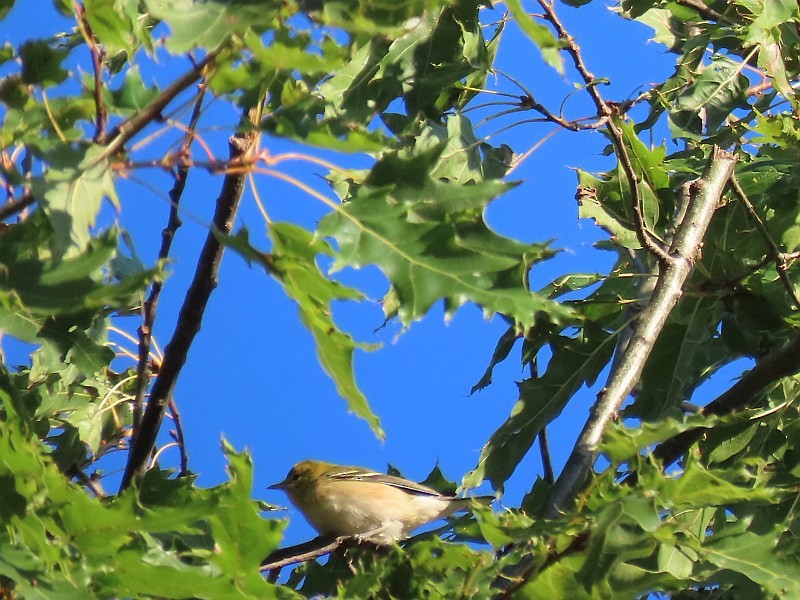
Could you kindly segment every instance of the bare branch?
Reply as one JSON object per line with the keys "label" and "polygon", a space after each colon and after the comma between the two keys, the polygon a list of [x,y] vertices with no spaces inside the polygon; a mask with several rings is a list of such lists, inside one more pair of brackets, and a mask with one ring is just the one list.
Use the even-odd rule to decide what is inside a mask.
{"label": "bare branch", "polygon": [[98,44],[91,27],[84,15],[84,5],[75,1],[74,6],[78,28],[87,44],[90,51],[94,75],[94,96],[96,119],[96,127],[93,142],[104,145],[106,141],[105,129],[108,121],[108,115],[102,95],[103,86],[102,73],[102,62],[105,56],[105,52]]}
{"label": "bare branch", "polygon": [[[224,248],[217,237],[217,233],[230,234],[244,187],[246,171],[239,173],[230,173],[225,176],[217,203],[212,226],[199,257],[193,280],[187,292],[173,336],[165,350],[165,355],[144,413],[138,435],[133,441],[120,488],[124,490],[144,474],[148,458],[155,445],[157,435],[179,374],[195,336],[199,330],[207,302],[217,283],[218,270]],[[257,131],[234,135],[229,140],[231,158],[250,156],[255,148],[258,137]]]}
{"label": "bare branch", "polygon": [[[132,436],[134,440],[138,437],[146,391],[150,381],[149,368],[149,359],[152,336],[158,302],[163,285],[162,281],[154,281],[148,297],[143,306],[143,322],[138,331],[137,383],[133,406],[132,425]],[[162,231],[162,240],[158,255],[159,261],[165,260],[169,254],[176,231],[182,224],[178,209],[188,176],[190,166],[182,165],[176,169],[174,184],[169,193],[170,201],[170,209],[167,225]],[[201,114],[201,109],[204,97],[205,87],[201,86],[200,93],[196,99],[187,132],[179,152],[188,155],[194,137],[194,133]]]}
{"label": "bare branch", "polygon": [[556,518],[573,499],[588,476],[597,457],[599,445],[607,427],[616,417],[621,406],[637,382],[656,340],[682,293],[682,288],[691,270],[702,243],[703,237],[734,168],[737,156],[715,147],[706,170],[701,178],[692,183],[692,193],[685,217],[677,229],[669,253],[669,263],[662,270],[650,301],[639,317],[634,334],[615,370],[611,373],[606,387],[601,392],[562,472],[551,491],[545,511],[547,518]]}

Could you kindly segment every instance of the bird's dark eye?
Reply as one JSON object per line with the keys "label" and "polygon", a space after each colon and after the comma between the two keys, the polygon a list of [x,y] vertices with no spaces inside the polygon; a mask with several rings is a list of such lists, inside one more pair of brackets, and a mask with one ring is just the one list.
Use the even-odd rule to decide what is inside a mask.
{"label": "bird's dark eye", "polygon": [[296,472],[292,474],[290,478],[291,481],[296,481],[300,479],[300,474]]}

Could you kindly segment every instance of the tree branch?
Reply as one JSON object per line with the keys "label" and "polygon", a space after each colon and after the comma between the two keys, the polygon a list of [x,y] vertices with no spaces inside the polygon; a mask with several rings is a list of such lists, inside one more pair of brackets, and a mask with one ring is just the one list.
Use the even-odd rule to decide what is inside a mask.
{"label": "tree branch", "polygon": [[537,0],[544,11],[544,18],[552,25],[559,37],[565,44],[565,50],[572,59],[574,67],[584,82],[585,88],[596,107],[599,121],[604,123],[614,144],[619,161],[628,180],[631,191],[631,200],[634,217],[634,227],[637,239],[643,248],[655,256],[662,265],[668,260],[666,252],[650,234],[647,229],[643,214],[641,195],[637,176],[624,141],[624,136],[612,117],[620,108],[604,100],[598,89],[598,81],[588,69],[583,59],[579,46],[560,21],[551,3],[544,0]]}
{"label": "tree branch", "polygon": [[[780,379],[800,372],[800,331],[784,348],[768,354],[730,388],[703,408],[700,414],[707,415],[726,415],[740,409],[752,406],[754,399],[770,385]],[[653,455],[662,462],[665,469],[685,453],[691,445],[700,439],[707,430],[705,427],[683,432],[663,442],[655,448]]]}
{"label": "tree branch", "polygon": [[672,309],[680,298],[684,283],[691,271],[708,225],[733,171],[737,156],[715,147],[703,176],[691,184],[692,193],[685,217],[677,229],[669,253],[669,263],[662,269],[649,303],[640,314],[634,334],[615,370],[611,373],[606,387],[601,392],[562,472],[551,491],[544,513],[547,518],[556,518],[574,498],[588,476],[597,457],[599,445],[606,429],[637,382],[649,355]]}
{"label": "tree branch", "polygon": [[304,543],[275,550],[262,561],[260,572],[277,570],[289,565],[314,559],[332,552],[354,538],[347,536],[336,537],[323,535]]}
{"label": "tree branch", "polygon": [[[138,329],[138,345],[137,382],[133,405],[132,426],[132,436],[134,440],[138,437],[145,397],[150,378],[148,366],[152,336],[158,302],[163,285],[162,281],[153,281],[149,295],[142,308],[143,322]],[[162,231],[162,238],[158,256],[160,262],[168,257],[175,234],[182,223],[179,213],[179,204],[184,191],[189,171],[189,165],[180,165],[175,172],[175,181],[169,193],[170,207],[167,225]],[[201,109],[206,87],[202,86],[195,102],[189,124],[179,154],[185,155],[189,153],[195,130],[201,114]]]}
{"label": "tree branch", "polygon": [[[234,219],[244,187],[246,171],[238,173],[228,173],[224,178],[221,192],[218,198],[212,226],[199,257],[194,277],[187,292],[172,339],[166,347],[164,358],[144,412],[140,428],[131,448],[120,488],[121,492],[144,475],[147,461],[155,445],[157,435],[179,374],[186,359],[189,348],[200,327],[205,308],[212,291],[216,287],[218,270],[224,247],[216,237],[218,232],[230,234]],[[258,138],[258,132],[254,131],[244,134],[237,134],[229,139],[231,160],[251,155]]]}
{"label": "tree branch", "polygon": [[90,50],[94,75],[94,97],[96,117],[96,127],[93,142],[104,145],[106,141],[105,128],[109,118],[102,96],[103,83],[102,78],[102,62],[106,52],[99,47],[91,27],[84,14],[85,10],[81,3],[75,1],[74,6],[78,28],[87,44]]}
{"label": "tree branch", "polygon": [[125,144],[155,119],[159,117],[163,109],[179,94],[203,76],[208,66],[212,64],[220,53],[221,49],[207,53],[204,59],[183,75],[177,79],[146,107],[113,129],[106,137],[111,140],[103,153],[94,163],[98,164],[122,149]]}
{"label": "tree branch", "polygon": [[30,190],[26,190],[20,198],[15,200],[11,199],[0,207],[0,222],[22,211],[33,204],[35,200]]}

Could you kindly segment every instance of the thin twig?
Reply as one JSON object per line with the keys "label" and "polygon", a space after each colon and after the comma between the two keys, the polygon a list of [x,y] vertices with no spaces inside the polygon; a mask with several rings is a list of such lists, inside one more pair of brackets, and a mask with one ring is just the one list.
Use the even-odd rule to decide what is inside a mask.
{"label": "thin twig", "polygon": [[168,406],[171,418],[175,426],[174,430],[170,431],[170,435],[178,445],[180,460],[180,470],[178,476],[184,476],[189,473],[188,466],[188,454],[186,449],[185,436],[180,413],[173,398],[171,398]]}
{"label": "thin twig", "polygon": [[[542,427],[537,436],[542,463],[543,477],[546,482],[551,485],[555,482],[555,478],[547,436],[546,427]],[[536,358],[528,362],[529,371],[531,378],[538,378],[538,372]]]}
{"label": "thin twig", "polygon": [[[163,285],[162,281],[153,281],[149,295],[143,306],[143,323],[138,329],[138,347],[137,380],[132,419],[132,436],[134,440],[138,437],[147,387],[150,381],[149,366],[150,349],[158,302]],[[170,207],[167,225],[162,231],[162,238],[158,256],[160,262],[168,257],[175,234],[182,223],[179,213],[179,205],[189,173],[189,167],[181,164],[176,171],[174,184],[169,193]],[[201,85],[200,92],[196,99],[188,128],[181,147],[181,154],[189,153],[201,112],[202,105],[205,94],[205,87]]]}
{"label": "thin twig", "polygon": [[[754,401],[767,387],[780,379],[800,372],[800,332],[783,348],[767,355],[745,374],[732,386],[702,409],[701,414],[722,416],[753,405]],[[704,427],[683,432],[663,442],[655,448],[653,455],[662,462],[665,469],[683,455],[693,443],[699,440],[707,430]]]}
{"label": "thin twig", "polygon": [[733,190],[737,197],[744,206],[768,246],[768,255],[771,260],[775,262],[776,270],[782,283],[797,309],[800,309],[800,298],[797,293],[794,285],[788,275],[788,265],[791,260],[791,255],[783,253],[772,237],[766,225],[745,193],[735,176],[733,176],[731,180]]}
{"label": "thin twig", "polygon": [[693,193],[683,221],[677,229],[669,253],[669,264],[662,269],[649,303],[642,312],[636,325],[636,330],[616,368],[609,376],[607,385],[601,392],[563,470],[552,489],[544,513],[547,518],[556,518],[574,498],[587,478],[597,457],[600,443],[608,426],[616,417],[621,406],[637,382],[653,347],[671,311],[681,296],[683,285],[691,271],[708,225],[733,171],[737,156],[715,147],[704,174],[692,184]]}
{"label": "thin twig", "polygon": [[191,69],[177,79],[146,107],[116,127],[108,134],[107,139],[111,140],[102,155],[94,162],[99,164],[122,149],[125,144],[149,124],[160,116],[162,111],[175,97],[202,77],[205,73],[207,68],[214,63],[222,49],[218,49],[209,53]]}
{"label": "thin twig", "polygon": [[599,91],[596,78],[588,69],[582,57],[580,49],[575,40],[564,27],[557,15],[552,4],[544,0],[537,0],[545,11],[544,18],[549,21],[564,44],[564,49],[572,59],[575,69],[583,80],[586,90],[595,105],[600,123],[604,122],[614,144],[618,158],[628,181],[631,192],[631,200],[634,217],[634,227],[637,238],[642,247],[655,256],[662,265],[666,264],[668,258],[664,250],[651,235],[647,228],[643,215],[642,202],[638,179],[625,143],[623,133],[611,117],[617,112],[617,106],[605,101]]}
{"label": "thin twig", "polygon": [[102,95],[103,86],[102,73],[102,62],[105,57],[105,50],[99,46],[89,23],[85,18],[85,10],[82,3],[75,2],[74,7],[76,14],[78,27],[90,50],[94,76],[94,97],[96,117],[96,127],[93,141],[98,144],[105,144],[106,140],[105,130],[108,120],[108,113]]}

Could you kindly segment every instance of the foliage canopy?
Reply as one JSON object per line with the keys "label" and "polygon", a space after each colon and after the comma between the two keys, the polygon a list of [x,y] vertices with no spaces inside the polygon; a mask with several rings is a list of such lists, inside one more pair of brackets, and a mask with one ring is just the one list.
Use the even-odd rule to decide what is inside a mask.
{"label": "foliage canopy", "polygon": [[[32,348],[28,365],[0,364],[0,587],[3,596],[31,598],[140,597],[167,598],[416,597],[631,598],[654,592],[675,597],[800,597],[796,507],[800,482],[798,275],[800,252],[798,78],[800,8],[794,0],[622,0],[619,18],[645,23],[675,58],[674,74],[631,99],[609,99],[558,14],[587,0],[486,3],[478,0],[258,0],[54,0],[53,9],[71,21],[65,31],[1,48],[0,176],[8,196],[0,212],[0,331]],[[444,529],[446,539],[429,534],[379,556],[361,547],[298,566],[280,586],[260,573],[261,562],[280,545],[283,521],[263,518],[252,494],[252,459],[225,444],[230,480],[212,489],[197,487],[184,459],[177,474],[151,461],[162,420],[174,407],[172,391],[197,331],[224,251],[235,252],[279,282],[315,341],[319,360],[350,409],[383,436],[380,422],[355,380],[352,354],[365,345],[337,326],[330,306],[365,295],[335,278],[337,270],[376,265],[388,280],[384,314],[408,327],[442,302],[448,315],[469,302],[509,323],[476,390],[491,384],[494,367],[516,352],[530,373],[508,418],[487,441],[465,489],[487,480],[498,492],[579,389],[609,377],[562,473],[536,478],[521,505],[499,513],[484,508]],[[538,291],[530,288],[529,271],[556,253],[547,242],[522,243],[492,230],[484,216],[488,205],[518,183],[506,177],[520,159],[510,147],[477,135],[467,114],[486,98],[500,38],[513,26],[529,38],[531,57],[576,80],[590,112],[573,116],[539,102],[536,88],[508,94],[505,114],[575,132],[602,132],[616,164],[603,174],[577,170],[579,213],[608,234],[599,246],[615,254],[617,264],[606,274],[569,272]],[[186,205],[185,180],[200,170],[217,176],[219,195],[173,337],[161,356],[150,339],[161,287],[168,284],[170,248]],[[124,183],[153,168],[170,176],[160,259],[145,265],[119,219],[135,200]],[[287,182],[327,207],[316,229],[271,219],[258,193],[263,180]],[[128,460],[119,493],[107,495],[90,471],[121,450]],[[264,235],[232,227],[245,188],[264,213]],[[694,393],[724,366],[740,365],[741,377],[715,400]],[[132,367],[109,344],[109,331],[138,319]],[[325,194],[284,167],[298,157],[325,170],[330,192]],[[204,136],[202,126],[220,123],[238,113],[227,148]],[[270,141],[281,137],[304,148],[291,156],[270,154]],[[330,156],[366,156],[360,167],[340,168]],[[148,142],[166,133],[174,138],[156,158]],[[0,20],[15,8],[13,0],[0,0]],[[656,145],[645,141],[666,131],[672,142]]]}

